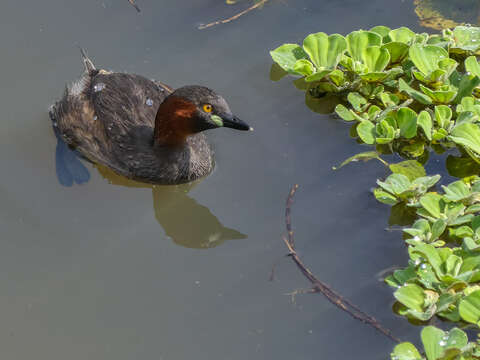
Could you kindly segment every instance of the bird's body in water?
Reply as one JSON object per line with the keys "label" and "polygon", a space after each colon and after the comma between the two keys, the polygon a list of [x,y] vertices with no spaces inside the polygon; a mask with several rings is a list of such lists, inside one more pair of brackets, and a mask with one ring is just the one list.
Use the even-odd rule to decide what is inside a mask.
{"label": "bird's body in water", "polygon": [[193,181],[207,175],[213,170],[214,162],[213,152],[202,131],[219,127],[228,127],[240,130],[247,130],[251,129],[248,125],[234,116],[225,100],[210,89],[200,86],[187,86],[174,90],[166,85],[138,75],[97,70],[91,61],[82,51],[86,71],[82,77],[66,89],[63,98],[51,107],[50,116],[61,137],[73,148],[90,161],[107,166],[120,175],[140,181],[156,184],[178,184]]}

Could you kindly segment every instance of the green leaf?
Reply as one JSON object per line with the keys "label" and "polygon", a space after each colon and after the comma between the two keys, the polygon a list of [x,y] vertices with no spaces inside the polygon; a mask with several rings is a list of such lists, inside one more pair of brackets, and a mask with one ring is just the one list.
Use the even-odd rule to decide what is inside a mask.
{"label": "green leaf", "polygon": [[374,195],[377,200],[382,203],[389,205],[394,205],[398,203],[399,201],[395,196],[387,192],[380,188],[375,188],[374,191]]}
{"label": "green leaf", "polygon": [[389,52],[390,56],[390,60],[393,64],[401,62],[406,56],[408,54],[409,46],[401,42],[389,42],[391,43],[384,44],[381,49],[385,49]]}
{"label": "green leaf", "polygon": [[375,125],[371,122],[367,120],[362,120],[357,127],[357,131],[360,138],[364,143],[369,144],[374,144],[375,140]]}
{"label": "green leaf", "polygon": [[462,238],[466,237],[470,237],[474,234],[472,229],[468,226],[461,226],[457,228],[449,228],[449,236],[454,237]]}
{"label": "green leaf", "polygon": [[435,118],[438,125],[442,128],[447,129],[450,121],[452,117],[452,111],[448,106],[444,105],[437,105],[439,106],[435,106]]}
{"label": "green leaf", "polygon": [[434,103],[441,104],[447,104],[451,102],[455,97],[457,95],[457,91],[456,90],[452,90],[440,91],[441,90],[434,91],[420,84],[420,89],[433,100]]}
{"label": "green leaf", "polygon": [[417,115],[414,111],[409,108],[404,107],[397,110],[397,122],[400,129],[400,135],[406,138],[411,138],[415,136],[417,132]]}
{"label": "green leaf", "polygon": [[458,65],[458,64],[454,59],[448,58],[443,59],[439,60],[438,65],[440,69],[445,71],[445,78],[447,78],[454,72]]}
{"label": "green leaf", "polygon": [[480,318],[480,290],[477,290],[460,300],[459,305],[459,312],[462,319],[470,323],[479,324]]}
{"label": "green leaf", "polygon": [[398,104],[399,103],[399,99],[396,95],[386,92],[380,94],[380,98],[382,102],[385,107],[392,107]]}
{"label": "green leaf", "polygon": [[405,175],[401,174],[392,174],[383,182],[377,179],[377,184],[382,188],[392,194],[399,195],[406,191],[410,188],[411,183],[409,179]]}
{"label": "green leaf", "polygon": [[456,107],[456,111],[459,113],[466,112],[471,112],[480,115],[480,104],[478,104],[476,99],[472,97],[467,97],[467,96],[461,99],[461,103]]}
{"label": "green leaf", "polygon": [[344,105],[340,104],[338,104],[335,108],[335,110],[336,114],[344,120],[347,121],[351,121],[355,120],[355,116],[353,115],[352,114],[349,109],[347,109]]}
{"label": "green leaf", "polygon": [[299,59],[301,60],[297,60],[295,64],[294,63],[293,71],[302,75],[307,76],[312,74],[315,70],[313,64],[309,61],[305,59]]}
{"label": "green leaf", "polygon": [[444,49],[440,47],[433,45],[426,45],[414,44],[410,46],[409,55],[411,59],[419,71],[420,70],[426,76],[430,75],[435,70],[439,69],[438,62],[442,59],[448,58],[448,52]]}
{"label": "green leaf", "polygon": [[420,202],[424,209],[428,211],[434,218],[439,218],[441,215],[443,211],[444,206],[442,198],[442,196],[438,194],[434,193],[427,193],[420,198]]}
{"label": "green leaf", "polygon": [[410,309],[414,310],[418,312],[424,312],[424,307],[425,295],[424,291],[420,286],[413,284],[407,284],[395,290],[394,296],[398,301]]}
{"label": "green leaf", "polygon": [[463,261],[460,257],[452,254],[447,259],[445,263],[446,271],[446,273],[454,277],[456,277],[458,274]]}
{"label": "green leaf", "polygon": [[348,100],[353,107],[356,111],[362,111],[363,109],[363,104],[364,106],[367,102],[367,100],[357,92],[350,92],[347,97]]}
{"label": "green leaf", "polygon": [[371,105],[368,109],[368,115],[369,119],[375,119],[375,118],[381,111],[381,110],[378,106],[374,105]]}
{"label": "green leaf", "polygon": [[317,68],[322,69],[334,69],[338,64],[344,52],[346,51],[347,45],[345,38],[341,35],[337,34],[328,35],[320,31],[319,33],[311,34],[306,37],[303,42],[303,48]]}
{"label": "green leaf", "polygon": [[421,44],[425,44],[429,37],[429,34],[425,33],[420,33],[422,34],[415,34],[415,38],[413,40],[414,43]]}
{"label": "green leaf", "polygon": [[466,334],[461,330],[455,327],[449,331],[449,335],[447,341],[446,348],[458,348],[460,349],[464,347],[468,344],[468,338]]}
{"label": "green leaf", "polygon": [[469,56],[465,61],[465,69],[472,74],[478,77],[480,77],[480,65],[477,60],[475,56]]}
{"label": "green leaf", "polygon": [[430,115],[427,111],[423,110],[419,114],[417,118],[417,124],[423,131],[427,139],[430,141],[432,140],[432,120]]}
{"label": "green leaf", "polygon": [[368,72],[370,73],[361,74],[360,76],[362,80],[369,82],[377,82],[385,80],[388,76],[389,74],[386,72]]}
{"label": "green leaf", "polygon": [[476,27],[466,26],[457,26],[453,31],[453,35],[454,43],[452,47],[458,48],[469,51],[477,51],[480,47],[480,28]]}
{"label": "green leaf", "polygon": [[379,144],[385,144],[389,143],[393,141],[395,137],[395,129],[385,120],[383,120],[378,123],[377,123],[375,127],[376,133],[376,143]]}
{"label": "green leaf", "polygon": [[452,183],[451,183],[447,186],[442,186],[443,190],[444,188],[445,193],[444,197],[449,200],[452,201],[460,201],[465,199],[469,197],[470,195],[470,190],[466,184],[461,180],[459,180]]}
{"label": "green leaf", "polygon": [[399,42],[407,44],[409,44],[414,37],[415,37],[415,33],[406,27],[400,27],[400,28],[392,30],[389,32],[389,36],[393,42]]}
{"label": "green leaf", "polygon": [[300,59],[306,59],[307,55],[303,49],[299,45],[295,44],[285,44],[281,46],[270,52],[272,59],[284,70],[290,73],[297,74],[293,69],[296,62]]}
{"label": "green leaf", "polygon": [[448,136],[448,132],[445,129],[441,128],[440,129],[436,129],[433,131],[432,138],[434,141],[438,141],[442,140]]}
{"label": "green leaf", "polygon": [[432,176],[427,176],[416,178],[413,182],[413,184],[424,188],[426,190],[425,191],[436,184],[440,179],[441,178],[440,175],[436,175]]}
{"label": "green leaf", "polygon": [[382,72],[388,64],[390,60],[390,56],[389,51],[378,46],[371,46],[364,49],[362,53],[362,59],[368,70],[373,73],[378,72]]}
{"label": "green leaf", "polygon": [[433,71],[427,75],[425,75],[421,72],[413,70],[412,71],[413,74],[416,79],[424,83],[426,83],[434,85],[438,85],[439,82],[442,77],[446,77],[446,71],[439,68]]}
{"label": "green leaf", "polygon": [[391,30],[389,27],[385,26],[376,26],[372,28],[368,31],[376,33],[382,37],[384,42],[387,42],[385,41],[388,37],[389,33]]}
{"label": "green leaf", "polygon": [[446,224],[447,225],[445,221],[441,219],[437,219],[439,220],[435,221],[432,227],[431,241],[433,241],[437,239],[442,235],[446,228]]}
{"label": "green leaf", "polygon": [[338,86],[342,85],[344,82],[344,74],[341,70],[337,69],[336,69],[332,71],[331,71],[329,75],[328,75],[331,80]]}
{"label": "green leaf", "polygon": [[476,86],[480,85],[480,78],[476,76],[464,74],[461,78],[460,82],[457,87],[458,87],[458,90],[456,98],[455,97],[454,102],[458,104],[465,96],[471,96],[473,90]]}
{"label": "green leaf", "polygon": [[421,360],[422,358],[420,354],[413,344],[412,344],[408,342],[404,342],[399,344],[395,346],[393,353],[391,354],[391,358],[397,360]]}
{"label": "green leaf", "polygon": [[392,172],[393,173],[405,175],[410,181],[412,181],[420,177],[426,176],[426,172],[423,166],[418,161],[414,160],[408,160],[389,165],[389,167]]}
{"label": "green leaf", "polygon": [[409,228],[403,229],[404,232],[412,236],[423,236],[427,234],[427,233],[432,231],[431,230],[430,224],[427,220],[423,219],[417,219],[414,224],[412,228]]}
{"label": "green leaf", "polygon": [[421,335],[422,342],[425,350],[426,356],[428,360],[440,360],[444,351],[444,347],[440,345],[445,335],[443,331],[433,326],[427,326],[422,330]]}
{"label": "green leaf", "polygon": [[480,129],[477,124],[467,123],[462,123],[457,126],[452,130],[451,134],[450,139],[457,144],[461,145],[468,149],[473,151],[478,154],[480,154]]}
{"label": "green leaf", "polygon": [[324,77],[330,74],[332,70],[328,69],[322,69],[324,70],[319,70],[319,71],[307,76],[306,75],[305,81],[308,82],[314,82],[322,80]]}
{"label": "green leaf", "polygon": [[337,170],[351,162],[363,161],[364,162],[374,159],[376,159],[383,163],[384,165],[388,165],[379,155],[376,151],[367,151],[369,152],[364,152],[356,154],[348,158],[341,163],[338,167],[335,167],[332,169]]}
{"label": "green leaf", "polygon": [[440,254],[437,250],[433,245],[429,244],[420,243],[412,248],[411,251],[415,253],[419,253],[425,258],[426,258],[429,263],[433,268],[437,276],[440,277],[444,275],[442,268],[442,260]]}
{"label": "green leaf", "polygon": [[431,98],[428,96],[412,88],[401,78],[399,80],[399,90],[406,93],[414,99],[419,102],[423,104],[431,104],[432,102]]}
{"label": "green leaf", "polygon": [[347,35],[346,39],[347,41],[347,48],[349,53],[354,60],[358,61],[362,61],[362,56],[363,52],[367,47],[372,46],[381,46],[382,41],[382,37],[376,33],[367,31],[359,30],[360,31],[355,31]]}

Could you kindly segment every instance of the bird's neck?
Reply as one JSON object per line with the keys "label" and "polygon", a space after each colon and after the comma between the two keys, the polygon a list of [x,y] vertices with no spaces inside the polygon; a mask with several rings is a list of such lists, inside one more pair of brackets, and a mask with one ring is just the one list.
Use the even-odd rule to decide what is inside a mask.
{"label": "bird's neck", "polygon": [[154,133],[154,145],[156,146],[179,147],[185,145],[187,137],[194,134],[193,118],[196,111],[196,106],[192,103],[182,98],[170,95],[161,104],[156,114]]}

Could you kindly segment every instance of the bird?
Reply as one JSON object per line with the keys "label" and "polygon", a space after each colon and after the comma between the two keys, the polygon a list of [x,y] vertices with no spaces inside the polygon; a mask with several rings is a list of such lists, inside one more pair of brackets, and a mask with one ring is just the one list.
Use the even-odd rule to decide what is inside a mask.
{"label": "bird", "polygon": [[172,185],[192,182],[210,174],[215,166],[214,152],[203,131],[211,129],[225,127],[243,131],[254,130],[248,124],[234,115],[225,99],[210,88],[198,85],[188,85],[175,89],[161,82],[149,79],[141,75],[97,69],[85,51],[80,49],[85,69],[81,77],[66,88],[62,98],[50,106],[49,115],[54,129],[68,146],[90,162],[106,166],[118,174],[130,179],[151,184]]}

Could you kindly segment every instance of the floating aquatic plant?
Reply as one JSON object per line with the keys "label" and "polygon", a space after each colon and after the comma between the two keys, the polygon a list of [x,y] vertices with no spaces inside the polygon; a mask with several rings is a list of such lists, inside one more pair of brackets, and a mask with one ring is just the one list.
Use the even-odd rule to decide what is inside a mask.
{"label": "floating aquatic plant", "polygon": [[478,343],[473,342],[469,342],[466,333],[458,328],[454,328],[447,332],[432,326],[426,326],[421,333],[421,338],[424,350],[423,356],[412,343],[406,342],[397,345],[391,355],[391,360],[447,360],[460,359],[464,360],[477,359],[480,354],[480,348]]}
{"label": "floating aquatic plant", "polygon": [[[285,44],[270,52],[276,64],[272,66],[271,77],[276,81],[288,74],[295,76],[294,86],[305,92],[307,106],[321,113],[324,106],[352,125],[350,133],[359,142],[376,148],[356,155],[344,161],[339,168],[353,161],[378,159],[392,172],[389,176],[377,182],[378,187],[372,192],[378,201],[392,206],[390,223],[404,226],[403,233],[408,249],[409,260],[407,268],[395,270],[385,281],[394,288],[395,311],[416,323],[428,322],[434,315],[449,321],[467,323],[479,329],[480,325],[480,176],[480,65],[476,56],[480,54],[480,28],[461,26],[433,35],[424,33],[418,34],[404,27],[393,29],[379,25],[367,31],[359,30],[346,35],[318,33],[307,36],[302,45]],[[480,357],[480,350],[477,343],[469,343],[465,333],[455,327],[449,333],[428,325],[421,333],[425,352],[423,356],[411,343],[402,343],[393,350],[392,359],[400,360],[427,359],[472,359]],[[428,176],[422,164],[427,161],[430,151],[440,153],[455,148],[457,153],[450,151],[446,163],[449,174],[461,179],[439,187],[441,175]],[[408,160],[389,165],[380,155],[396,153]]]}
{"label": "floating aquatic plant", "polygon": [[322,32],[308,35],[301,46],[296,44],[284,44],[271,52],[272,58],[284,72],[299,77],[295,82],[296,86],[306,91],[311,103],[313,98],[319,99],[335,95],[338,101],[335,111],[343,120],[354,123],[352,134],[364,143],[375,145],[380,153],[393,150],[407,158],[420,158],[428,148],[435,148],[436,152],[458,145],[462,146],[473,159],[480,161],[480,135],[479,118],[480,100],[476,98],[480,91],[480,65],[474,55],[480,51],[480,28],[460,26],[452,30],[446,30],[437,35],[417,34],[404,27],[392,30],[384,26],[377,26],[368,31],[360,30],[344,36],[337,34],[328,35]]}

